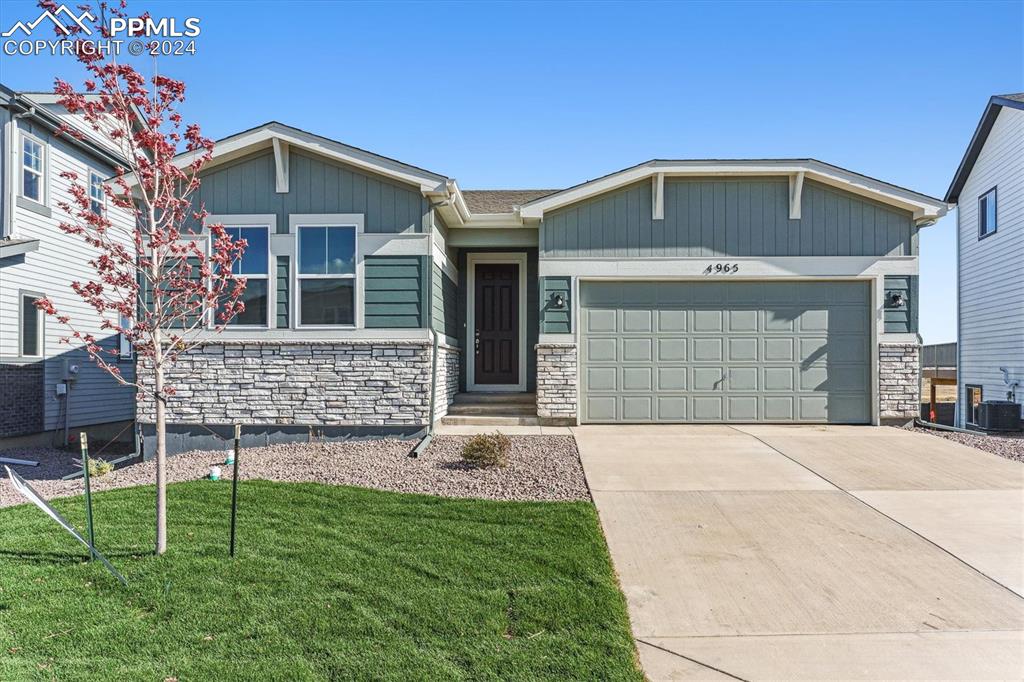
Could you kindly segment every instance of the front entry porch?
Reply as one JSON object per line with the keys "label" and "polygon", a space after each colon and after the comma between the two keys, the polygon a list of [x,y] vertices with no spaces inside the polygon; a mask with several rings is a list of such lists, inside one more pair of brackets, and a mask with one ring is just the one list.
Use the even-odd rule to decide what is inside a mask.
{"label": "front entry porch", "polygon": [[538,424],[535,394],[522,392],[488,393],[477,393],[457,393],[447,411],[447,415],[441,418],[441,424],[452,426],[534,426]]}

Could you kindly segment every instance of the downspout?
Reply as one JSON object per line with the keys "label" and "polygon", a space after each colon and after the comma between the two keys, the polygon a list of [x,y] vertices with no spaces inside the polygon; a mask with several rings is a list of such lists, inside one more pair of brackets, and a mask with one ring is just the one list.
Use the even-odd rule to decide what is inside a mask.
{"label": "downspout", "polygon": [[408,457],[417,458],[429,446],[433,438],[436,406],[437,374],[438,350],[438,336],[432,328],[428,330],[432,343],[432,372],[427,433],[414,448],[410,453]]}

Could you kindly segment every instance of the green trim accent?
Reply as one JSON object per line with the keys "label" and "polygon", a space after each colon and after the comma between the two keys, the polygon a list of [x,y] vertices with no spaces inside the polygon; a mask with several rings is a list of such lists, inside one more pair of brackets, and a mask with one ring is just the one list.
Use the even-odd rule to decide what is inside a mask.
{"label": "green trim accent", "polygon": [[289,256],[277,256],[276,261],[276,328],[289,328],[290,288]]}
{"label": "green trim accent", "polygon": [[[885,296],[884,305],[884,333],[916,333],[918,329],[918,276],[901,275],[899,276],[885,276],[884,281]],[[903,295],[905,303],[902,307],[893,307],[890,302],[892,295],[898,293]]]}
{"label": "green trim accent", "polygon": [[[566,276],[540,277],[540,328],[543,333],[572,333],[572,316],[571,277]],[[564,305],[560,308],[553,307],[552,298],[558,293],[564,298]]]}

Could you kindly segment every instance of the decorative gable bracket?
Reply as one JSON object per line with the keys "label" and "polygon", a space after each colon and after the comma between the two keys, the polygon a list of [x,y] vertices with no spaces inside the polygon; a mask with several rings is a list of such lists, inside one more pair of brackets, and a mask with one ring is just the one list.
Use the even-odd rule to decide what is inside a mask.
{"label": "decorative gable bracket", "polygon": [[789,175],[789,220],[797,220],[801,218],[802,191],[804,182],[805,173],[802,171]]}
{"label": "decorative gable bracket", "polygon": [[289,193],[289,166],[290,154],[289,143],[275,136],[272,140],[275,164],[275,171],[276,193]]}

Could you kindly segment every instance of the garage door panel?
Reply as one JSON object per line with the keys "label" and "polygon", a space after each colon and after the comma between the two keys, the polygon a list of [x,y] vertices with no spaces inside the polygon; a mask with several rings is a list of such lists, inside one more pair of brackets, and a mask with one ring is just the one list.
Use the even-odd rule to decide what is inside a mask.
{"label": "garage door panel", "polygon": [[686,367],[671,367],[659,366],[657,369],[657,391],[660,393],[675,391],[686,391],[688,387]]}
{"label": "garage door panel", "polygon": [[659,362],[674,362],[687,360],[687,348],[688,344],[686,338],[658,338],[657,343],[658,351],[657,358]]}
{"label": "garage door panel", "polygon": [[720,362],[724,359],[723,352],[724,339],[719,337],[711,338],[706,338],[701,337],[692,339],[692,360],[696,362]]}
{"label": "garage door panel", "polygon": [[688,311],[683,308],[678,310],[661,310],[657,311],[657,331],[660,333],[669,333],[684,332],[688,330]]}
{"label": "garage door panel", "polygon": [[695,310],[693,313],[693,319],[692,330],[695,332],[712,332],[719,333],[723,331],[723,313],[719,310]]}
{"label": "garage door panel", "polygon": [[758,396],[728,396],[725,401],[727,412],[726,421],[743,422],[750,422],[759,421],[758,406]]}
{"label": "garage door panel", "polygon": [[583,328],[589,333],[593,333],[614,332],[618,331],[617,324],[617,309],[590,309],[585,312],[586,323]]}
{"label": "garage door panel", "polygon": [[620,340],[622,351],[622,362],[650,362],[653,358],[653,338],[636,338],[624,337]]}
{"label": "garage door panel", "polygon": [[635,310],[623,309],[622,331],[628,333],[651,333],[654,331],[653,324],[653,311],[649,310]]}
{"label": "garage door panel", "polygon": [[728,313],[728,331],[733,332],[757,332],[759,329],[759,310],[730,310]]}
{"label": "garage door panel", "polygon": [[865,283],[841,282],[602,282],[594,292],[590,281],[582,284],[581,418],[589,422],[817,422],[862,423],[870,421],[870,375],[871,328],[869,288]]}
{"label": "garage door panel", "polygon": [[727,357],[728,361],[733,362],[746,362],[758,360],[758,339],[755,337],[749,337],[731,338],[727,339],[728,352]]}
{"label": "garage door panel", "polygon": [[587,338],[584,346],[585,350],[584,355],[584,360],[588,362],[614,362],[618,360],[617,354],[618,340],[614,338]]}

